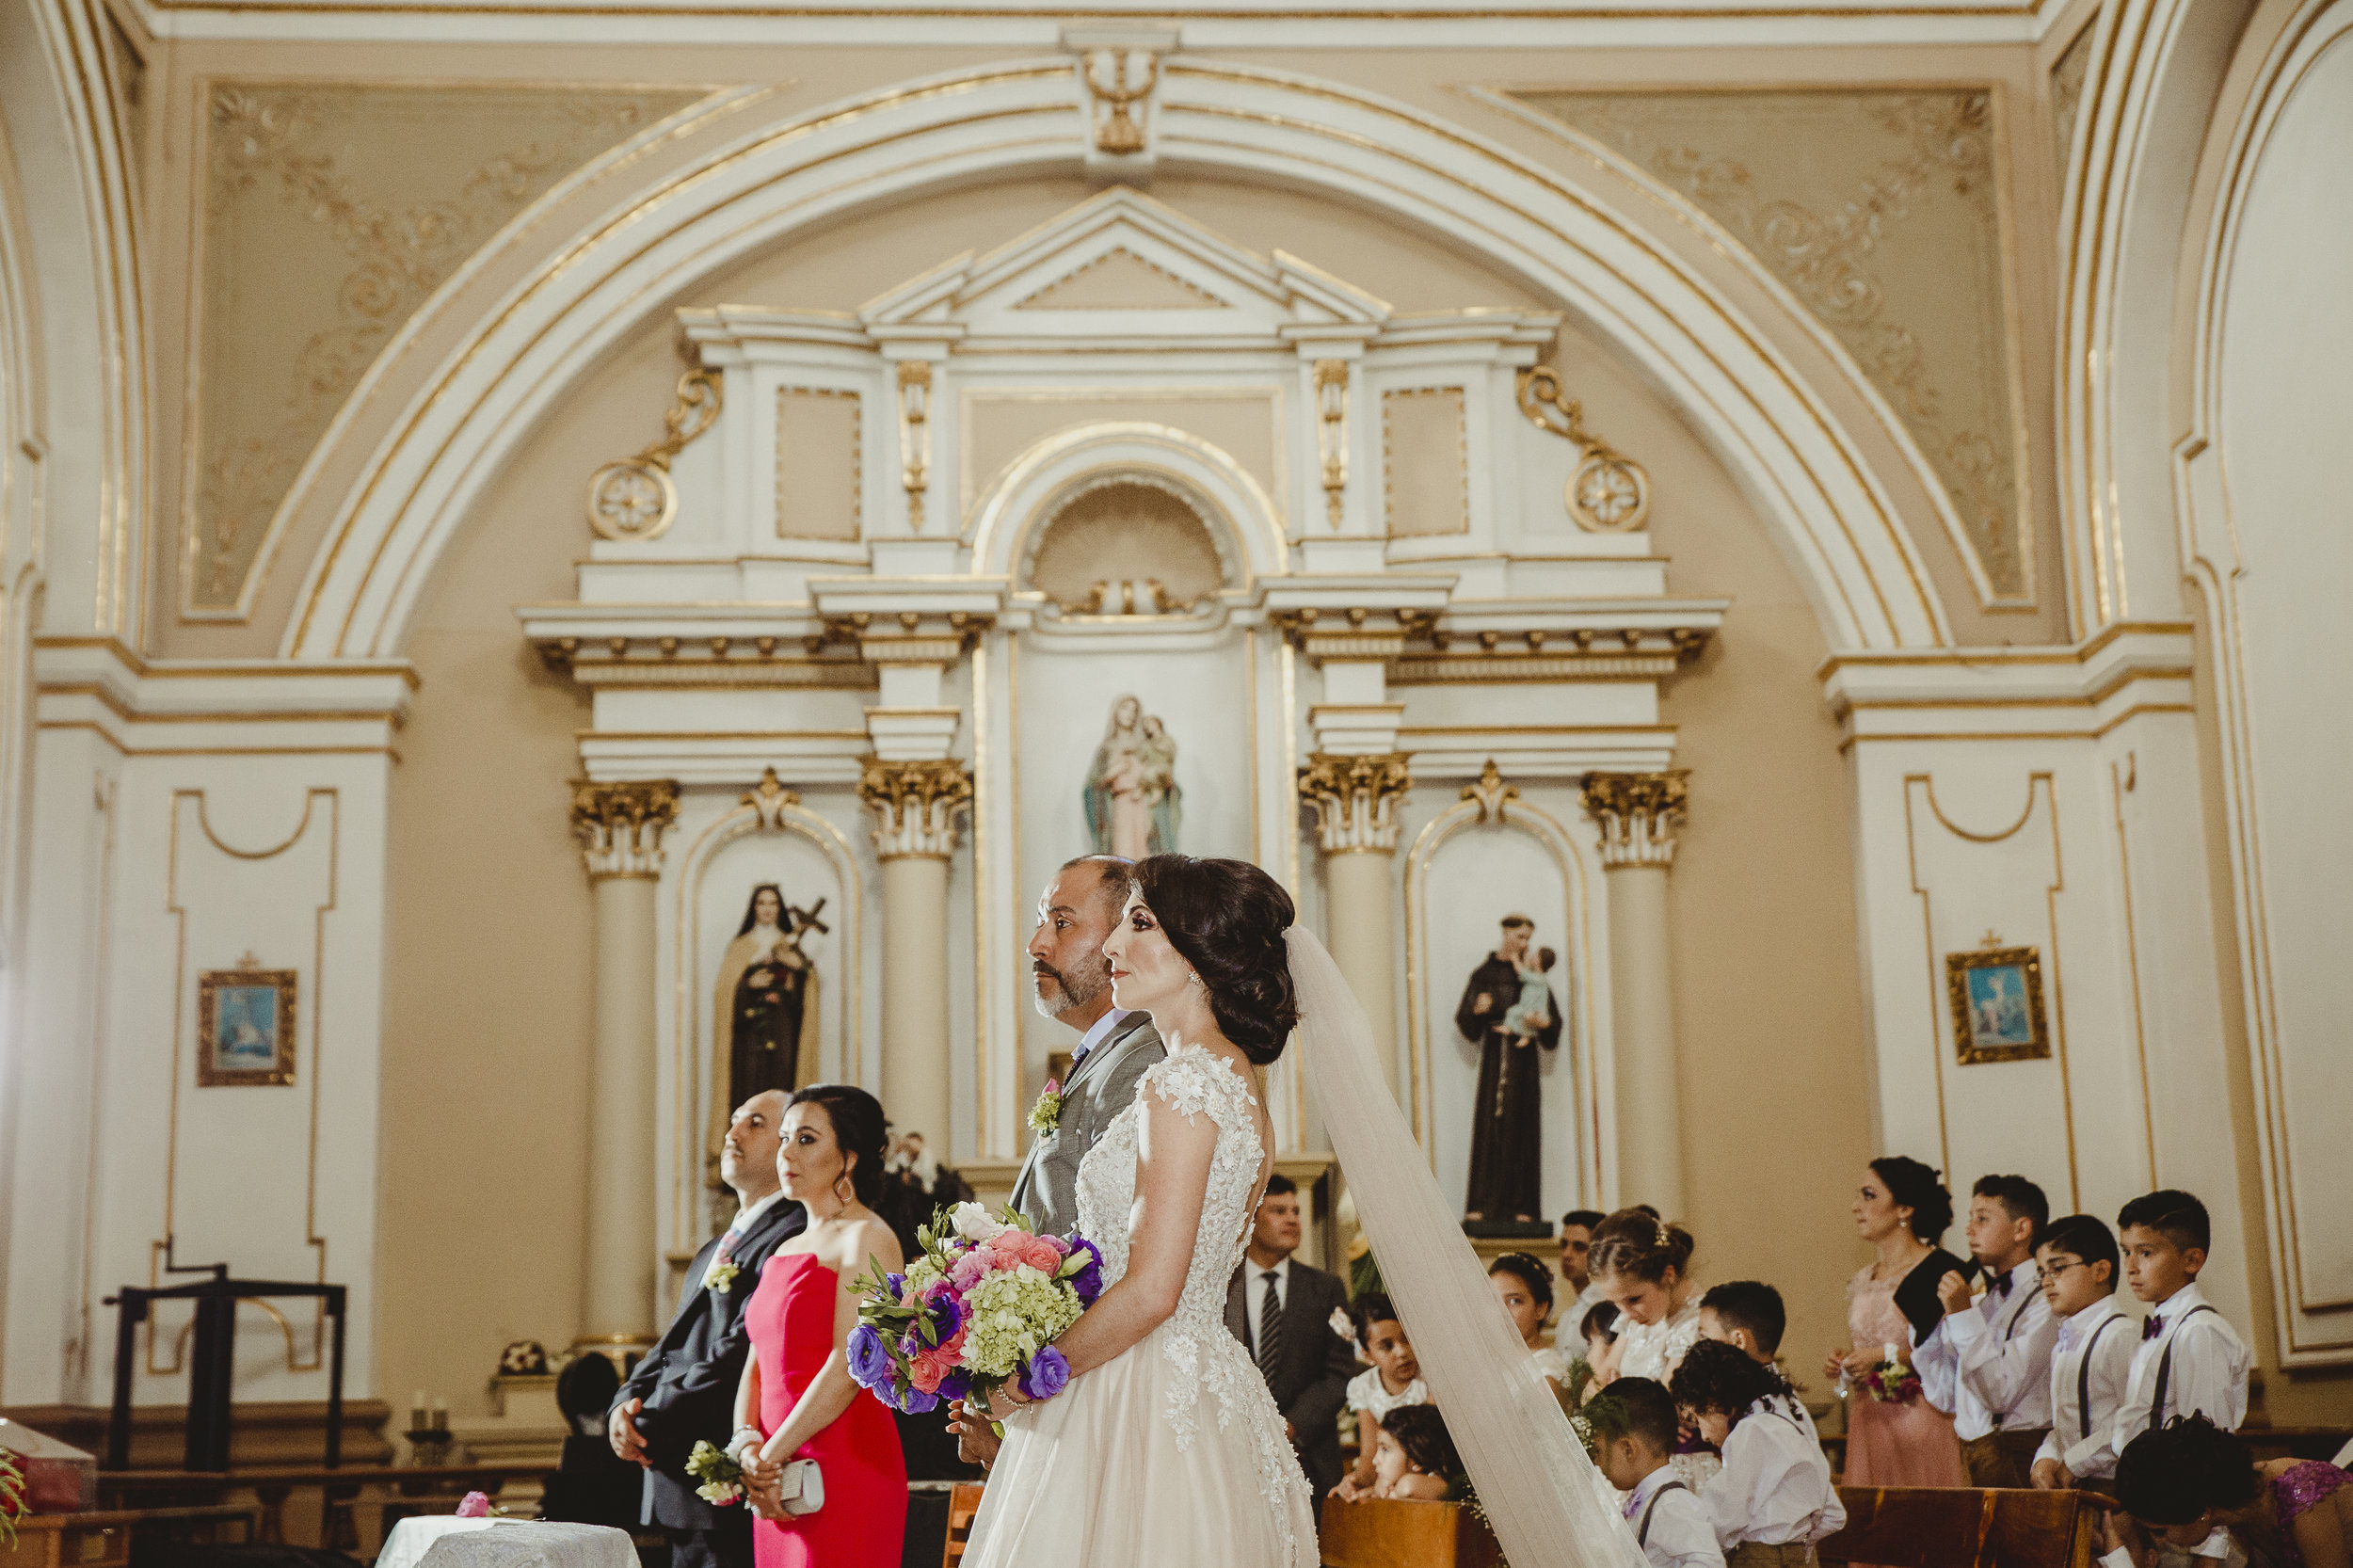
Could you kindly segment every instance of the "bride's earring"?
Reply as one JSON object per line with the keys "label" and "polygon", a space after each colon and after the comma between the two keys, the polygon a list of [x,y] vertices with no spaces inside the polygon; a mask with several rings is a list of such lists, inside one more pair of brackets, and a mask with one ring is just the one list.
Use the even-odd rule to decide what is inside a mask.
{"label": "bride's earring", "polygon": [[1189,971],[1188,985],[1194,988],[1201,988],[1204,984],[1197,970]]}

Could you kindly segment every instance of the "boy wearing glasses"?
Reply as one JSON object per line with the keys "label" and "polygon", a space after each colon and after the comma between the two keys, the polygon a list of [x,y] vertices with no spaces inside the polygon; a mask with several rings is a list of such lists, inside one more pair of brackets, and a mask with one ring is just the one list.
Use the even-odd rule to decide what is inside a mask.
{"label": "boy wearing glasses", "polygon": [[2075,1488],[2112,1494],[2116,1455],[2110,1445],[2117,1413],[2124,1400],[2139,1336],[2114,1299],[2121,1259],[2116,1240],[2106,1225],[2091,1215],[2073,1215],[2053,1223],[2036,1249],[2041,1294],[2059,1328],[2050,1368],[2050,1407],[2054,1424],[2035,1456],[2031,1475],[2034,1487],[2054,1490]]}

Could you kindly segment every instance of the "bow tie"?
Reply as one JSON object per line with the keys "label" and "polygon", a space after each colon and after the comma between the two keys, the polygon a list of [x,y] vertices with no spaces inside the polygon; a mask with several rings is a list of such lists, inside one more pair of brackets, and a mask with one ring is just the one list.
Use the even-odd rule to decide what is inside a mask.
{"label": "bow tie", "polygon": [[1628,1499],[1623,1507],[1623,1515],[1630,1521],[1635,1517],[1641,1500],[1638,1491],[1629,1495]]}
{"label": "bow tie", "polygon": [[1988,1274],[1988,1290],[1993,1295],[2006,1297],[2012,1286],[2011,1276],[2007,1272]]}
{"label": "bow tie", "polygon": [[2164,1331],[2165,1320],[2153,1314],[2143,1322],[2141,1337],[2144,1342],[2156,1337]]}

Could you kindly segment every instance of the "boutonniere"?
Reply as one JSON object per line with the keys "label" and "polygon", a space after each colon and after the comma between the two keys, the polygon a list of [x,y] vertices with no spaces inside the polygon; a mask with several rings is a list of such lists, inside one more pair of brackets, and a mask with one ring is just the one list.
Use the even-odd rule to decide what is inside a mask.
{"label": "boutonniere", "polygon": [[727,1293],[741,1271],[733,1261],[726,1249],[722,1248],[713,1257],[703,1277],[703,1288]]}
{"label": "boutonniere", "polygon": [[1028,1113],[1027,1125],[1039,1134],[1051,1133],[1058,1128],[1064,1096],[1058,1081],[1050,1078]]}

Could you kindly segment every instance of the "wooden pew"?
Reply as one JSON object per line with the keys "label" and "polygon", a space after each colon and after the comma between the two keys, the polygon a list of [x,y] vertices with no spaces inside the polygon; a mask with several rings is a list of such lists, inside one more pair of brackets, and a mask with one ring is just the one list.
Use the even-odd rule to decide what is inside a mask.
{"label": "wooden pew", "polygon": [[96,1511],[64,1514],[29,1515],[18,1520],[18,1538],[13,1547],[0,1550],[0,1568],[127,1568],[136,1547],[144,1553],[168,1544],[252,1544],[257,1533],[257,1512],[248,1505]]}
{"label": "wooden pew", "polygon": [[2020,1490],[1840,1487],[1849,1520],[1845,1528],[1817,1546],[1822,1563],[1865,1563],[1896,1568],[2087,1568],[2097,1554],[2103,1511],[2083,1493]]}
{"label": "wooden pew", "polygon": [[964,1482],[955,1484],[950,1495],[949,1528],[942,1568],[953,1568],[964,1554],[984,1492],[984,1484],[975,1482]]}
{"label": "wooden pew", "polygon": [[1320,1536],[1321,1563],[1328,1568],[1498,1568],[1502,1561],[1499,1546],[1486,1526],[1463,1504],[1370,1499],[1351,1503],[1328,1496],[1323,1502]]}

